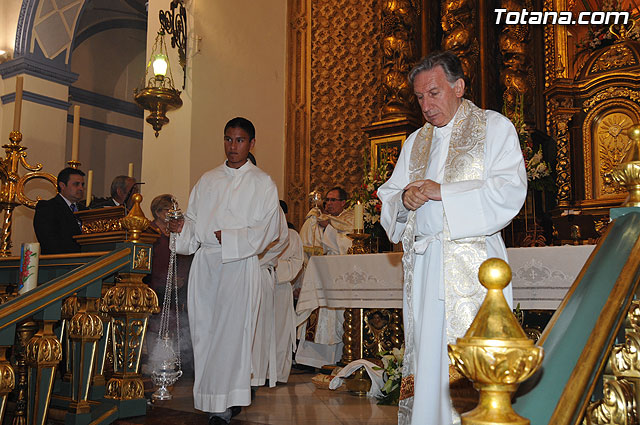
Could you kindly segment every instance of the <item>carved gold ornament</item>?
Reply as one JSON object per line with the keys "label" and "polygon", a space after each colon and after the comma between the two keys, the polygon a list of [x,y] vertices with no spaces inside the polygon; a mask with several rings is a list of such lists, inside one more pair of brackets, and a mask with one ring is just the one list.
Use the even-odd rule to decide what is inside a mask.
{"label": "carved gold ornament", "polygon": [[138,242],[140,238],[140,234],[149,227],[150,221],[145,217],[140,205],[143,196],[139,194],[134,194],[132,197],[134,204],[127,216],[121,219],[122,225],[129,233],[128,242]]}
{"label": "carved gold ornament", "polygon": [[155,292],[142,282],[144,275],[138,274],[124,274],[124,279],[113,287],[109,289],[102,299],[101,309],[105,312],[114,313],[155,313],[159,311],[157,296]]}
{"label": "carved gold ornament", "polygon": [[640,91],[633,90],[628,88],[620,87],[608,87],[608,88],[599,92],[594,96],[590,98],[583,103],[583,111],[588,112],[591,108],[605,100],[616,98],[627,98],[635,102],[640,103]]}
{"label": "carved gold ornament", "polygon": [[15,386],[15,373],[13,368],[9,362],[5,361],[6,362],[0,363],[0,395],[5,395],[14,390]]}
{"label": "carved gold ornament", "polygon": [[102,233],[122,230],[122,226],[121,219],[103,219],[92,221],[85,223],[83,221],[82,232],[84,234]]}
{"label": "carved gold ornament", "polygon": [[139,378],[111,378],[107,384],[105,398],[121,400],[131,400],[144,398],[144,386],[142,380]]}
{"label": "carved gold ornament", "polygon": [[92,340],[97,340],[101,338],[103,334],[103,322],[98,314],[83,312],[79,312],[74,315],[69,324],[69,337],[72,339],[79,339],[91,341]]}
{"label": "carved gold ornament", "polygon": [[465,336],[457,339],[457,343],[448,345],[450,360],[458,370],[474,383],[474,387],[480,391],[480,401],[475,409],[462,415],[462,424],[529,424],[528,420],[517,415],[511,405],[511,395],[517,388],[519,384],[528,378],[540,367],[543,357],[543,349],[534,345],[532,340],[528,339],[508,305],[501,290],[511,281],[511,270],[504,260],[492,258],[485,261],[479,268],[479,280],[488,291],[485,299]]}
{"label": "carved gold ornament", "polygon": [[592,66],[589,73],[593,73],[611,70],[613,69],[631,66],[637,63],[632,51],[627,47],[621,44],[614,44],[604,53],[598,58]]}
{"label": "carved gold ornament", "polygon": [[55,335],[40,335],[36,334],[29,342],[26,347],[26,359],[28,364],[35,366],[56,366],[62,358],[62,349],[61,344]]}
{"label": "carved gold ornament", "polygon": [[605,382],[603,390],[603,400],[592,404],[587,408],[586,417],[586,424],[591,425],[601,424],[604,425],[635,425],[638,423],[636,415],[636,404],[634,394],[634,385],[623,378],[622,380],[614,380]]}
{"label": "carved gold ornament", "polygon": [[616,166],[621,163],[631,144],[627,135],[627,130],[634,124],[628,115],[620,113],[612,113],[607,115],[597,124],[594,145],[599,147],[598,152],[600,163],[599,172],[601,180],[601,188],[603,194],[613,194],[622,191],[614,183],[611,173]]}
{"label": "carved gold ornament", "polygon": [[612,173],[612,178],[619,184],[625,187],[629,193],[622,206],[640,206],[640,125],[635,125],[629,129],[627,133],[631,140],[631,145],[621,164],[615,167]]}

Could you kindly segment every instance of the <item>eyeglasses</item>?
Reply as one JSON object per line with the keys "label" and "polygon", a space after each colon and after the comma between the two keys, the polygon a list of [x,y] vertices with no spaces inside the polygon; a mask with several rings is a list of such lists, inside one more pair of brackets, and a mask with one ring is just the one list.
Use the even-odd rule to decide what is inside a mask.
{"label": "eyeglasses", "polygon": [[344,201],[343,199],[335,198],[326,198],[326,202],[333,202]]}

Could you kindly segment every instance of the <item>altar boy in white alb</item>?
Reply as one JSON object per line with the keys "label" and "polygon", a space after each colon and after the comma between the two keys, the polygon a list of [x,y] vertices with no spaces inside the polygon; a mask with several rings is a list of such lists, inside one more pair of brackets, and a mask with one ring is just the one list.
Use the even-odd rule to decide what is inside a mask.
{"label": "altar boy in white alb", "polygon": [[177,242],[177,252],[181,254],[195,254],[189,275],[188,292],[188,309],[194,353],[194,365],[195,379],[193,388],[194,408],[210,413],[210,424],[224,424],[229,422],[233,413],[239,412],[239,407],[251,404],[252,345],[260,299],[261,277],[258,255],[282,234],[287,235],[286,224],[279,205],[277,189],[270,177],[247,160],[249,150],[255,145],[255,130],[251,122],[243,118],[236,118],[228,122],[224,131],[224,145],[227,162],[205,173],[192,189],[184,222],[170,223],[170,230],[180,232]]}
{"label": "altar boy in white alb", "polygon": [[[446,346],[465,334],[484,297],[484,290],[478,281],[478,267],[488,257],[506,258],[506,250],[499,233],[520,210],[526,195],[527,181],[524,163],[517,134],[511,122],[499,113],[481,109],[464,99],[465,79],[459,59],[451,52],[436,52],[423,59],[410,73],[409,78],[427,123],[406,139],[391,178],[377,191],[382,202],[381,223],[394,243],[403,240],[404,252],[403,263],[405,278],[403,307],[405,338],[405,352],[399,414],[399,424],[428,425],[447,425],[460,422],[459,414],[452,407],[449,393],[449,363]],[[504,291],[511,303],[511,286]]]}

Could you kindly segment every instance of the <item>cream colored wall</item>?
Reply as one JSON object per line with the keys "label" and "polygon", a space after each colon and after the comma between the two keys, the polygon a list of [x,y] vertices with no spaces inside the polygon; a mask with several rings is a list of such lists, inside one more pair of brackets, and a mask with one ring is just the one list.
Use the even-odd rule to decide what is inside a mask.
{"label": "cream colored wall", "polygon": [[[140,85],[144,74],[146,35],[142,31],[131,29],[115,29],[101,32],[88,39],[75,48],[72,58],[72,71],[80,74],[73,86],[96,93],[133,103],[133,89]],[[81,168],[85,172],[91,168],[94,172],[93,196],[108,197],[111,182],[116,175],[127,174],[129,162],[134,163],[134,175],[139,181],[142,158],[142,141],[138,139],[81,126],[80,137],[79,160],[82,164]],[[81,117],[88,119],[137,131],[143,131],[143,121],[136,117],[80,103]],[[72,139],[72,124],[68,123],[66,152],[70,155]],[[128,45],[127,49],[121,48]]]}
{"label": "cream colored wall", "polygon": [[[144,124],[143,164],[142,177],[145,182],[144,194],[174,193],[182,208],[186,209],[189,191],[204,172],[221,164],[225,159],[223,144],[223,127],[229,119],[240,116],[250,119],[256,127],[256,147],[254,151],[259,167],[271,175],[277,185],[282,197],[284,186],[285,77],[286,57],[286,0],[272,0],[266,1],[240,0],[232,2],[199,0],[188,2],[189,42],[187,88],[182,94],[183,108],[167,113],[171,122],[164,127],[156,140],[150,125]],[[149,4],[149,16],[147,48],[149,54],[158,28],[158,10],[168,8],[165,1],[151,0]],[[181,88],[182,71],[174,55],[171,60],[177,85]],[[196,37],[200,37],[198,52],[194,51]],[[148,207],[151,198],[144,200]]]}

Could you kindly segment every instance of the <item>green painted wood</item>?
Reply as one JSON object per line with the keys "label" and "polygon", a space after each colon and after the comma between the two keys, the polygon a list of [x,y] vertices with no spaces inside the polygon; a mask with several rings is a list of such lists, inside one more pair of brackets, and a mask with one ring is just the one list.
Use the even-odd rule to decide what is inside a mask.
{"label": "green painted wood", "polygon": [[[125,245],[123,248],[95,259],[84,265],[66,273],[53,280],[46,283],[23,295],[0,306],[0,330],[7,326],[32,315],[43,309],[48,305],[61,300],[79,291],[88,285],[97,281],[101,282],[102,278],[112,275],[129,267],[131,260],[130,255],[126,255],[109,265],[95,271],[75,281],[68,285],[62,285],[60,281],[76,274],[81,274],[85,269],[89,268],[100,261],[121,255],[125,249],[131,248]],[[45,298],[41,295],[50,292]]]}
{"label": "green painted wood", "polygon": [[[627,260],[634,245],[640,236],[640,212],[629,212],[613,222],[606,238],[599,243],[599,249],[595,254],[581,281],[568,301],[543,344],[544,358],[540,372],[523,385],[513,405],[515,411],[522,416],[531,420],[532,425],[548,424],[553,412],[590,335],[596,326],[598,318]],[[633,284],[628,293],[619,301],[621,306],[633,296]],[[624,320],[625,312],[620,309],[618,316],[619,321]],[[592,382],[597,378],[593,370],[588,382]],[[636,270],[635,283],[640,277],[640,270]],[[602,359],[606,354],[606,346],[599,355]],[[582,403],[588,402],[583,395]]]}

